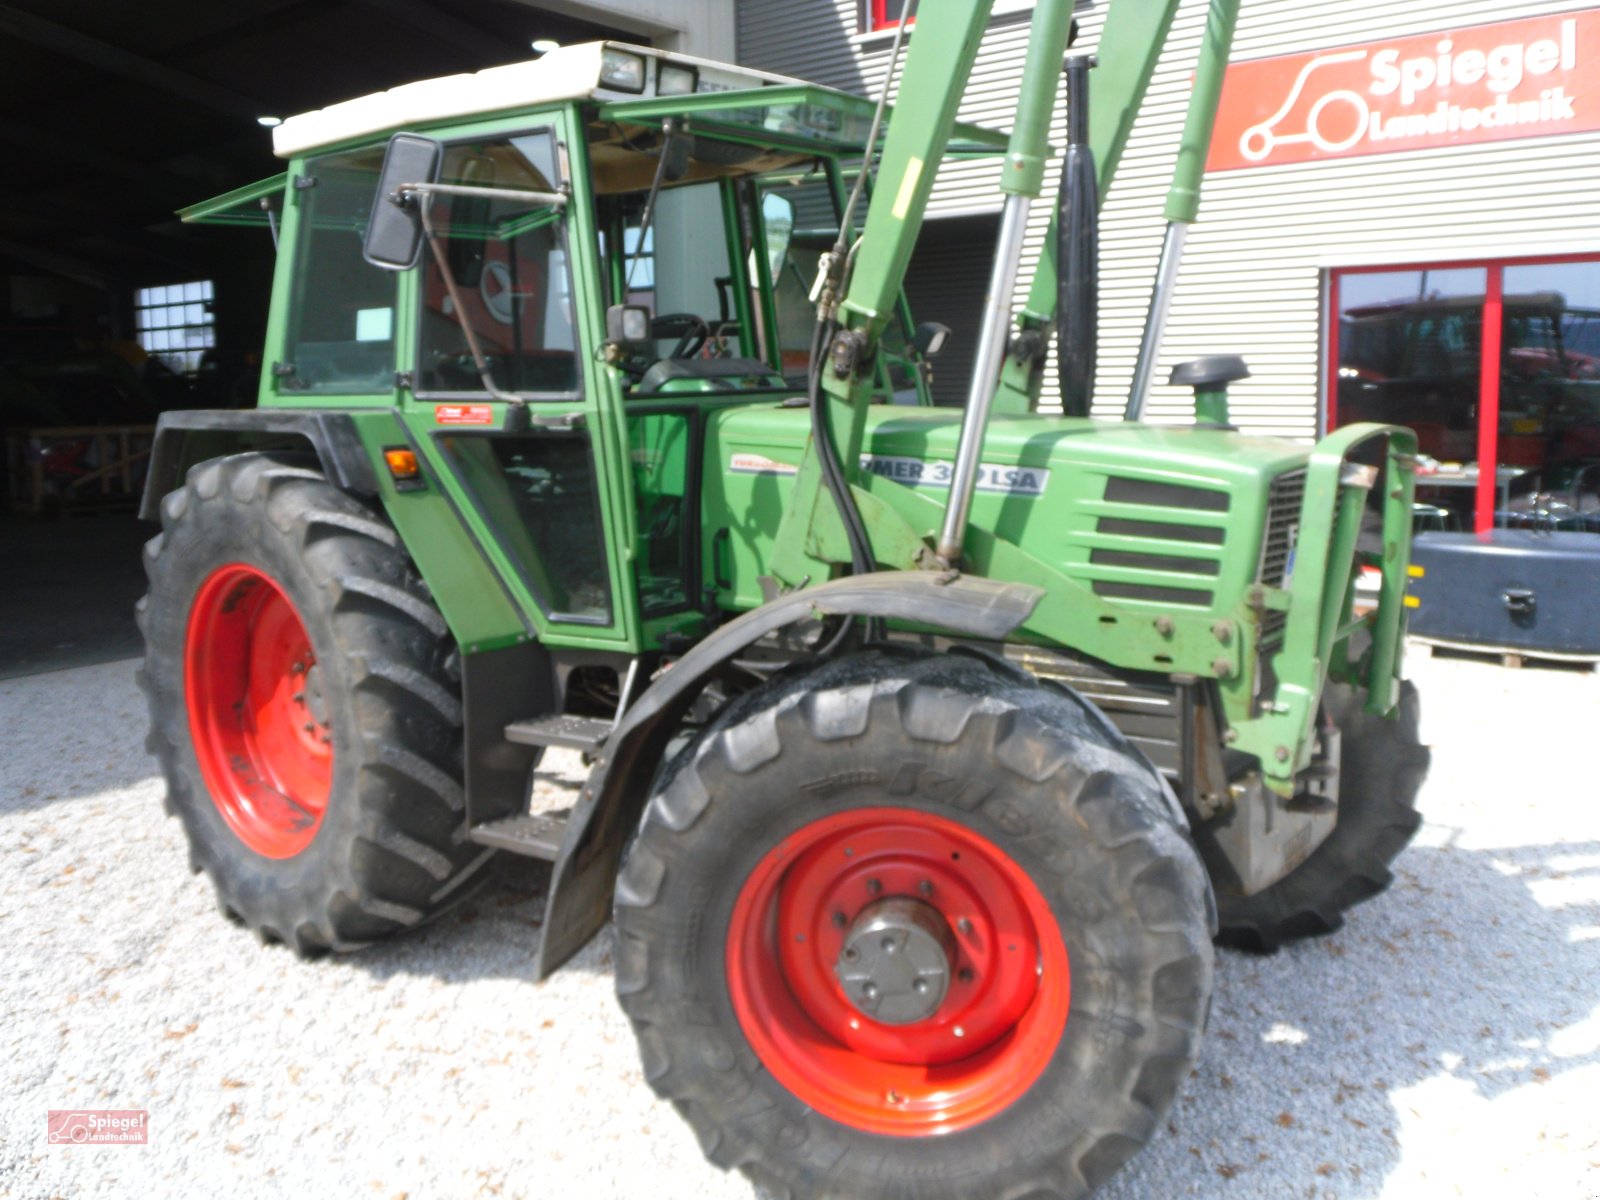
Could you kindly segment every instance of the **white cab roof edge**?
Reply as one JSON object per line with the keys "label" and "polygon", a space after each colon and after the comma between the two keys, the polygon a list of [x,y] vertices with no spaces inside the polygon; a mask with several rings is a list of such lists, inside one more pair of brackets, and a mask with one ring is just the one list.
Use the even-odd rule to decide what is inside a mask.
{"label": "white cab roof edge", "polygon": [[479,115],[578,98],[634,99],[632,94],[597,87],[603,51],[608,47],[699,68],[703,78],[709,71],[720,77],[725,87],[799,84],[804,80],[620,42],[598,41],[561,47],[537,59],[411,83],[288,118],[273,129],[274,153],[282,158],[377,133],[442,120]]}

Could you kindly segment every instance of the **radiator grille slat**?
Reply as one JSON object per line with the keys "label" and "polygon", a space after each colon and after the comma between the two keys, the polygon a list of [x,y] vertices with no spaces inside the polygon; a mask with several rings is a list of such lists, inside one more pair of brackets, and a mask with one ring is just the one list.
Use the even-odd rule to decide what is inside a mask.
{"label": "radiator grille slat", "polygon": [[[1282,589],[1290,582],[1293,560],[1299,532],[1299,523],[1308,472],[1303,468],[1279,474],[1272,482],[1269,492],[1266,523],[1258,582],[1265,586]],[[1270,609],[1261,618],[1260,641],[1263,651],[1279,648],[1288,614]]]}

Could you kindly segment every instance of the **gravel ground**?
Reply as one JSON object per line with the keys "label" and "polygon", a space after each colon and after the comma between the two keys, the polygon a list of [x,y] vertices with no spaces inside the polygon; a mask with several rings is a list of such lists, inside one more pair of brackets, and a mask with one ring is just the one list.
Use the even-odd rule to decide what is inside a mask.
{"label": "gravel ground", "polygon": [[[513,864],[501,886],[422,934],[349,957],[303,965],[281,947],[262,947],[217,915],[203,880],[190,874],[178,824],[164,817],[130,662],[0,682],[0,722],[10,745],[0,764],[0,865],[10,884],[0,905],[0,1195],[26,1197],[502,1196],[754,1200],[750,1186],[705,1164],[686,1126],[644,1086],[630,1033],[613,999],[609,932],[546,985],[534,985],[530,958],[547,874],[540,864]],[[1600,1199],[1600,675],[1413,656],[1436,766],[1422,798],[1427,821],[1388,894],[1359,910],[1345,931],[1265,959],[1219,954],[1214,1013],[1202,1060],[1158,1139],[1102,1192],[1110,1200],[1197,1196],[1260,1200],[1385,1197]],[[46,1108],[148,1108],[150,1146],[54,1147],[45,1143]]]}

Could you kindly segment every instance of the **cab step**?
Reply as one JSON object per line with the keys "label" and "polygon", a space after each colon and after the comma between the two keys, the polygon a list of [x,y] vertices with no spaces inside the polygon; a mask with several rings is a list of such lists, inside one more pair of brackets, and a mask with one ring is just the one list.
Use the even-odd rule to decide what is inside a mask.
{"label": "cab step", "polygon": [[568,810],[544,814],[531,814],[525,813],[475,826],[470,831],[470,840],[479,844],[553,862],[558,858],[567,823]]}
{"label": "cab step", "polygon": [[562,714],[521,720],[505,726],[504,735],[509,742],[521,745],[574,749],[589,753],[596,751],[612,731],[613,723],[611,719]]}

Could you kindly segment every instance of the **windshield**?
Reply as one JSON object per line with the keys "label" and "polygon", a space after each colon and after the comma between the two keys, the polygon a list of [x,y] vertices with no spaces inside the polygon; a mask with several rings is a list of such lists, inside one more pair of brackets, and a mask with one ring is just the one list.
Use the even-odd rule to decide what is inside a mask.
{"label": "windshield", "polygon": [[[501,197],[439,195],[434,201],[433,222],[463,309],[458,314],[436,257],[425,253],[422,286],[417,391],[432,395],[482,394],[483,390],[461,323],[470,325],[487,357],[493,382],[501,390],[530,394],[572,395],[578,388],[576,337],[563,210],[546,204]],[[444,183],[550,192],[560,188],[556,140],[548,129],[506,137],[448,146],[440,179]]]}

